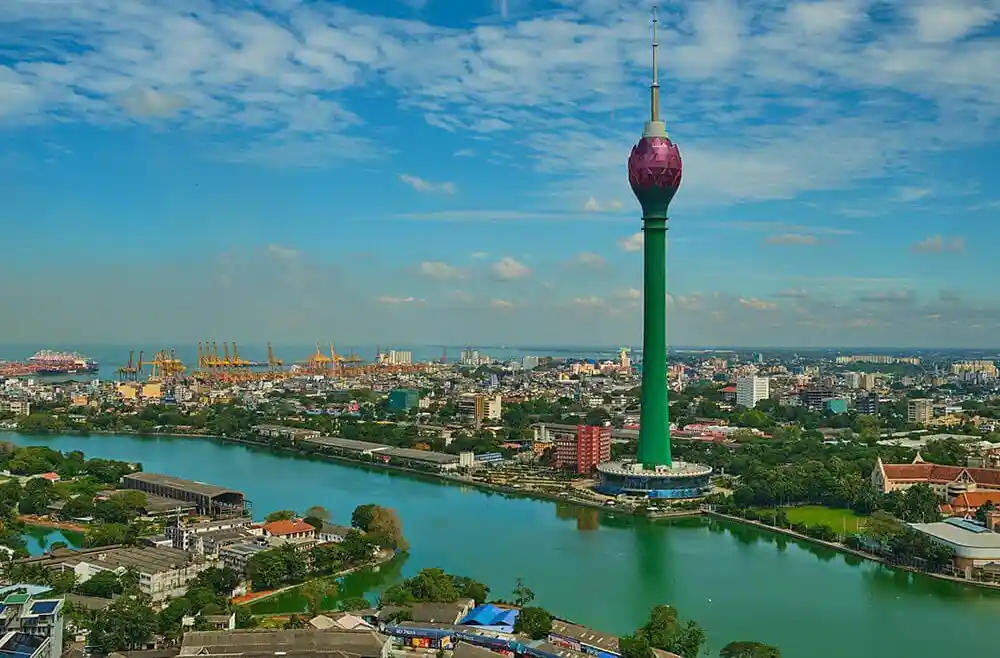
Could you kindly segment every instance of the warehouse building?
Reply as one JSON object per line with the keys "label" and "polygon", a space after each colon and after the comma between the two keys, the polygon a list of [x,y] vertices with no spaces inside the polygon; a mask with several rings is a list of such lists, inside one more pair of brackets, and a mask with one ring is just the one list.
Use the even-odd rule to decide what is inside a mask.
{"label": "warehouse building", "polygon": [[122,477],[122,486],[127,489],[137,490],[154,495],[194,503],[197,513],[212,516],[242,516],[248,514],[250,506],[243,493],[236,490],[159,474],[137,472]]}

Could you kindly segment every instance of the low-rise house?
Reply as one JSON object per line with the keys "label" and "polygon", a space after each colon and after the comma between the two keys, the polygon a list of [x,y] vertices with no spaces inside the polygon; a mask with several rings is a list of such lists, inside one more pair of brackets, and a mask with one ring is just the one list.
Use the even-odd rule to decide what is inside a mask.
{"label": "low-rise house", "polygon": [[322,630],[334,629],[339,630],[369,630],[374,628],[359,616],[346,612],[332,612],[325,614],[316,616],[308,622],[313,627]]}
{"label": "low-rise house", "polygon": [[316,539],[321,542],[325,543],[330,542],[338,543],[342,542],[347,535],[353,528],[324,522],[320,528],[315,531]]}
{"label": "low-rise house", "polygon": [[281,520],[263,524],[265,536],[294,540],[301,539],[313,539],[315,536],[315,528],[311,525],[300,519],[292,520]]}
{"label": "low-rise house", "polygon": [[224,566],[232,569],[236,572],[244,576],[246,575],[246,569],[249,559],[255,554],[268,548],[268,547],[255,541],[253,542],[243,542],[224,546],[219,549],[218,556]]}

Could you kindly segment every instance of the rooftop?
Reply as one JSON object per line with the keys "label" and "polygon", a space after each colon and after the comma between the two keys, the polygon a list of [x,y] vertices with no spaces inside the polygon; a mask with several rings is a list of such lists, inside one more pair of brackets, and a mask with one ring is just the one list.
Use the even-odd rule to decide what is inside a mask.
{"label": "rooftop", "polygon": [[401,448],[391,447],[385,450],[383,454],[387,454],[404,459],[429,462],[439,464],[445,464],[458,463],[459,457],[455,455],[407,448]]}
{"label": "rooftop", "polygon": [[168,547],[155,546],[113,548],[102,552],[98,551],[92,551],[85,553],[73,553],[58,561],[70,564],[85,562],[110,569],[125,568],[133,568],[142,573],[152,574],[170,571],[183,567],[190,563],[193,558],[185,551]]}
{"label": "rooftop", "polygon": [[243,493],[237,490],[160,474],[141,472],[124,475],[123,481],[130,480],[158,486],[169,487],[209,497],[213,497],[225,494],[236,494],[242,497]]}
{"label": "rooftop", "polygon": [[618,652],[619,648],[619,641],[617,637],[601,633],[592,629],[574,624],[561,620],[553,619],[551,632],[566,637],[576,640],[588,645],[607,651]]}
{"label": "rooftop", "polygon": [[346,439],[338,437],[323,436],[306,439],[307,442],[361,453],[385,450],[388,446],[376,443]]}
{"label": "rooftop", "polygon": [[311,525],[302,520],[280,520],[264,524],[263,527],[268,534],[275,536],[280,536],[303,533],[313,533],[316,529]]}
{"label": "rooftop", "polygon": [[306,629],[274,630],[196,631],[184,634],[180,656],[226,655],[255,656],[274,656],[281,652],[298,655],[306,654],[311,656],[332,655],[361,656],[365,658],[379,658],[386,640],[372,631],[353,631]]}
{"label": "rooftop", "polygon": [[959,523],[957,519],[950,519],[946,521],[931,523],[916,523],[910,524],[913,528],[930,536],[954,545],[966,548],[993,549],[1000,550],[1000,534],[978,526],[974,526],[970,522]]}

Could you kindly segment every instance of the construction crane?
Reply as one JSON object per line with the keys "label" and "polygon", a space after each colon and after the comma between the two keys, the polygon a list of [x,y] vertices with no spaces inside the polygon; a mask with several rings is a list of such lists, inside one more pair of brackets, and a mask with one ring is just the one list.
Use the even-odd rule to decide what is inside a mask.
{"label": "construction crane", "polygon": [[122,366],[117,369],[117,373],[121,381],[135,380],[137,371],[134,365],[134,350],[130,350],[128,362],[125,366]]}
{"label": "construction crane", "polygon": [[138,379],[143,375],[144,364],[144,350],[140,350],[138,361],[136,365],[136,369],[135,378]]}
{"label": "construction crane", "polygon": [[267,344],[267,364],[270,369],[276,370],[282,368],[284,364],[283,360],[276,358],[271,344],[269,341]]}

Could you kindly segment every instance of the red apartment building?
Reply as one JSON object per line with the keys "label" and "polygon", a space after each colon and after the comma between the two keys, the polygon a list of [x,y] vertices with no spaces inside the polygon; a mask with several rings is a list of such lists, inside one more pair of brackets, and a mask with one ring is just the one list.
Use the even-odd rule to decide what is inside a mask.
{"label": "red apartment building", "polygon": [[560,468],[567,468],[581,474],[591,473],[599,463],[611,460],[611,427],[578,425],[576,435],[568,434],[557,434],[554,441],[555,445],[555,467]]}

